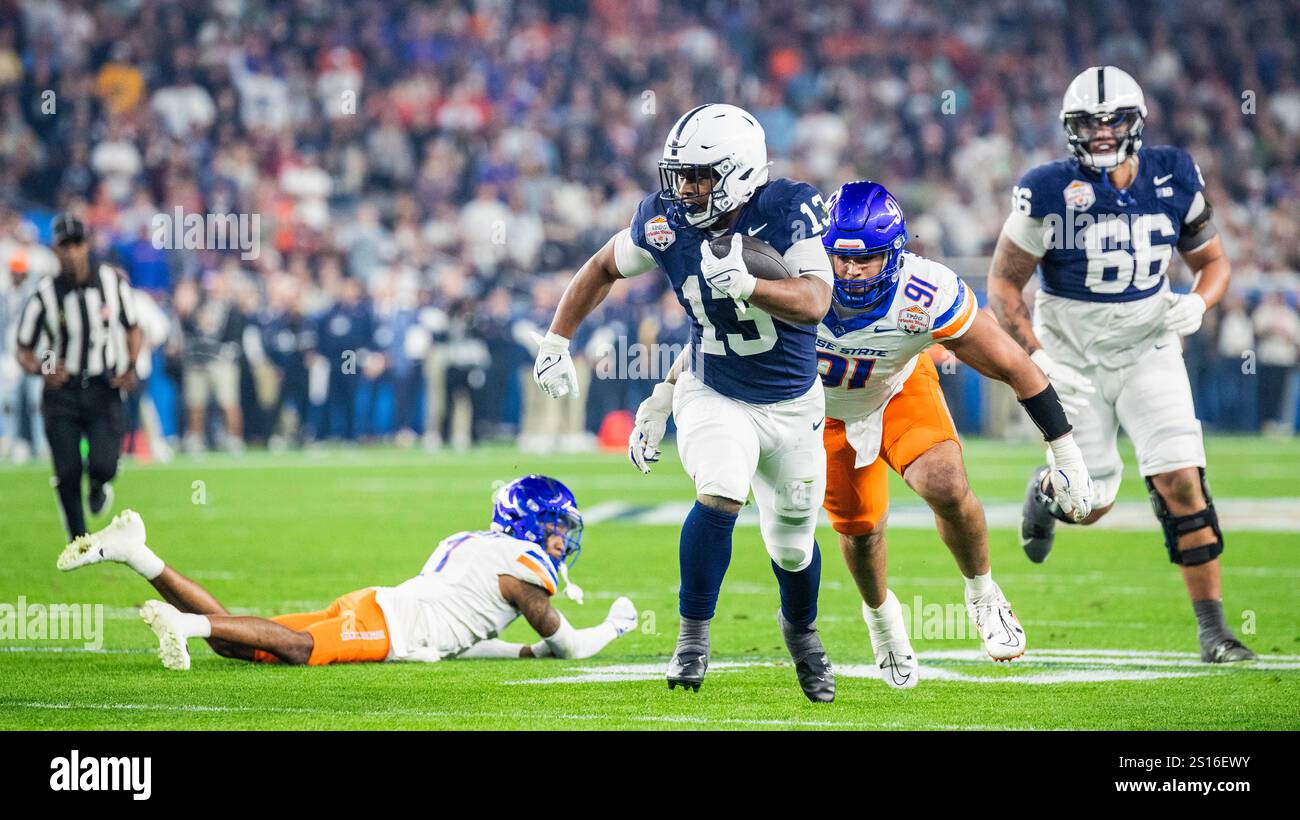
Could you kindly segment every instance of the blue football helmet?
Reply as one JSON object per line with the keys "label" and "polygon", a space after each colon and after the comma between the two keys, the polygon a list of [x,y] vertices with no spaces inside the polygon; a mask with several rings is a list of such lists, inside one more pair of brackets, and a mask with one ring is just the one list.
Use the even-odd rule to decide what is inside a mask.
{"label": "blue football helmet", "polygon": [[824,247],[829,255],[860,257],[885,254],[885,262],[878,275],[862,280],[846,280],[836,277],[833,292],[835,301],[846,308],[865,309],[880,300],[897,279],[903,249],[908,239],[904,215],[895,198],[881,184],[868,180],[846,183],[831,197],[827,205],[830,217],[830,227],[822,235]]}
{"label": "blue football helmet", "polygon": [[502,532],[545,547],[548,534],[554,531],[564,536],[565,552],[559,560],[545,553],[557,566],[562,562],[572,566],[580,553],[583,523],[574,495],[566,486],[557,480],[546,476],[531,474],[516,479],[503,486],[495,495],[491,527],[493,531]]}

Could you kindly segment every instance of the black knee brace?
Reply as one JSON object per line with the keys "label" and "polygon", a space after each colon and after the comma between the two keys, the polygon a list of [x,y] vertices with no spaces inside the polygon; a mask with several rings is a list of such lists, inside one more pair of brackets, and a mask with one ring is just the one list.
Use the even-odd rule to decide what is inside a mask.
{"label": "black knee brace", "polygon": [[[1172,515],[1164,501],[1159,494],[1151,477],[1146,477],[1145,481],[1154,511],[1163,528],[1166,548],[1172,563],[1184,566],[1195,566],[1207,563],[1218,557],[1224,550],[1223,537],[1205,476],[1205,468],[1198,468],[1202,491],[1206,501],[1206,507],[1198,512],[1181,516]],[[1178,544],[1179,535],[1210,527],[1216,539],[1210,544],[1180,551]]]}

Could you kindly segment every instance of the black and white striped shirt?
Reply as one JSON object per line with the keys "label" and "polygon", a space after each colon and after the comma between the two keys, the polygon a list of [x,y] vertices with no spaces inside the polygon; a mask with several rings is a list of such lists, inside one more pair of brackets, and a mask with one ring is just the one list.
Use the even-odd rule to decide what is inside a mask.
{"label": "black and white striped shirt", "polygon": [[94,273],[79,287],[69,275],[42,278],[20,314],[17,336],[18,346],[34,350],[42,362],[52,353],[71,376],[95,377],[119,375],[129,367],[126,333],[137,326],[132,290],[121,273],[111,265],[91,263]]}

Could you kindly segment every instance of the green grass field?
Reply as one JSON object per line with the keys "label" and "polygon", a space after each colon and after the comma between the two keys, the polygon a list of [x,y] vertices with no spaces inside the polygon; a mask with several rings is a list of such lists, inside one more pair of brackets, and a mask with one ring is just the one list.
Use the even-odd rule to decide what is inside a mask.
{"label": "green grass field", "polygon": [[[153,548],[169,563],[208,586],[234,612],[265,615],[321,608],[339,594],[368,585],[395,584],[416,573],[437,541],[454,530],[485,528],[494,483],[531,471],[549,472],[568,483],[592,518],[573,578],[587,590],[586,606],[557,602],[578,628],[599,622],[614,596],[628,594],[643,614],[643,626],[589,661],[479,661],[296,668],[253,665],[221,659],[195,640],[190,673],[167,672],[155,658],[155,639],[133,610],[154,591],[125,567],[105,564],[62,575],[53,566],[63,540],[45,466],[0,471],[0,605],[65,603],[104,604],[103,646],[89,652],[76,640],[0,639],[0,729],[204,729],[509,728],[609,729],[726,728],[1201,729],[1300,729],[1300,441],[1214,438],[1208,444],[1213,489],[1222,511],[1278,531],[1228,529],[1224,603],[1230,622],[1262,657],[1257,663],[1222,669],[1196,663],[1194,623],[1178,573],[1167,561],[1154,520],[1129,509],[1141,530],[1068,528],[1045,566],[1026,561],[1007,517],[1041,451],[1034,445],[973,441],[966,448],[974,489],[989,507],[994,572],[1029,633],[1029,653],[1015,663],[995,665],[982,656],[977,639],[924,632],[942,617],[912,631],[923,666],[920,687],[899,693],[870,677],[870,649],[857,595],[828,526],[818,532],[825,555],[819,624],[840,679],[836,703],[814,706],[800,694],[775,623],[776,585],[755,526],[740,526],[713,633],[713,665],[699,694],[667,690],[661,674],[676,636],[677,526],[672,518],[638,515],[639,508],[691,501],[693,489],[670,452],[648,479],[634,472],[621,455],[535,457],[504,449],[437,455],[389,450],[344,450],[182,459],[170,465],[125,465],[117,484],[118,505],[142,512]],[[920,597],[922,615],[963,601],[960,577],[932,528],[894,528],[890,540],[891,586],[906,605]],[[1145,492],[1130,460],[1120,500],[1145,504]],[[896,524],[918,500],[895,481]],[[532,640],[521,619],[503,637]]]}

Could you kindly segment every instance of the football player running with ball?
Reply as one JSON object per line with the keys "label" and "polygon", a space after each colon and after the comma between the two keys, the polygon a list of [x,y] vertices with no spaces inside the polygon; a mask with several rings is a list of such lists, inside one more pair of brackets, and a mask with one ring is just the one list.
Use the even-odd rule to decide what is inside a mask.
{"label": "football player running with ball", "polygon": [[1080,519],[1089,514],[1091,485],[1060,402],[1046,377],[990,316],[979,310],[973,291],[948,267],[904,250],[908,237],[904,215],[896,199],[877,182],[859,181],[843,185],[829,201],[830,225],[821,238],[834,266],[834,302],[818,328],[819,369],[826,394],[827,418],[824,435],[829,466],[825,505],[845,559],[859,589],[875,659],[886,684],[898,689],[915,687],[920,675],[897,597],[887,586],[885,526],[888,503],[887,470],[892,469],[931,506],[941,539],[950,550],[965,581],[965,599],[970,617],[991,659],[1007,662],[1025,653],[1025,632],[991,573],[984,510],[968,484],[958,438],[927,348],[938,342],[982,374],[1010,385],[1054,452],[1056,468],[1049,478],[1066,512]]}
{"label": "football player running with ball", "polygon": [[[1231,270],[1204,194],[1200,171],[1187,153],[1174,147],[1142,147],[1142,132],[1147,110],[1141,88],[1131,76],[1116,67],[1089,67],[1069,84],[1060,113],[1072,156],[1031,169],[1013,190],[1013,208],[1002,229],[990,271],[989,300],[999,320],[1055,384],[1069,410],[1079,445],[1096,487],[1093,512],[1082,523],[1091,524],[1110,511],[1119,487],[1123,465],[1115,442],[1121,425],[1131,438],[1170,560],[1180,567],[1197,620],[1202,661],[1214,663],[1248,660],[1255,656],[1228,628],[1223,615],[1219,557],[1225,545],[1205,475],[1206,457],[1178,337],[1196,332],[1208,307],[1217,304],[1227,288]],[[1056,520],[1072,523],[1043,467],[1030,478],[1022,521],[1022,544],[1031,561],[1042,562],[1051,550]],[[1192,293],[1172,293],[1165,273],[1176,249],[1196,277]],[[1043,274],[1032,320],[1021,292],[1038,267]]]}
{"label": "football player running with ball", "polygon": [[[555,399],[578,389],[568,341],[617,281],[661,267],[690,318],[693,333],[680,377],[658,385],[637,416],[663,420],[675,413],[682,464],[695,483],[697,501],[680,530],[679,637],[667,671],[668,685],[699,690],[710,656],[710,623],[730,558],[736,517],[753,489],[762,536],[779,584],[781,605],[777,618],[804,694],[817,703],[834,699],[834,676],[815,626],[821,557],[813,536],[825,486],[825,459],[821,436],[824,404],[815,351],[816,327],[832,298],[830,263],[818,237],[825,227],[825,204],[810,184],[770,178],[764,131],[751,114],[732,105],[706,104],[685,113],[670,130],[659,165],[662,190],[643,199],[628,228],[618,233],[580,269],[566,290],[535,363],[534,380]],[[770,244],[795,275],[779,280],[759,279],[747,270],[742,253],[742,235]],[[658,451],[651,446],[632,449],[642,470]],[[718,257],[709,241],[730,236],[729,252]]]}
{"label": "football player running with ball", "polygon": [[[256,662],[316,665],[393,661],[436,661],[451,658],[586,658],[637,626],[637,613],[630,599],[618,597],[601,625],[577,630],[549,602],[563,578],[568,596],[581,602],[581,591],[568,582],[567,570],[581,550],[582,520],[571,492],[560,481],[532,474],[505,484],[495,497],[490,531],[456,533],[439,543],[419,575],[395,587],[370,587],[341,596],[325,610],[265,618],[233,615],[207,590],[162,561],[147,544],[143,519],[132,510],[122,512],[103,530],[74,539],[58,558],[57,567],[65,572],[105,561],[124,563],[147,579],[166,601],[146,601],[140,612],[159,640],[161,661],[168,669],[190,669],[189,639],[204,638],[219,656]],[[510,644],[494,637],[522,614],[542,639],[531,645]]]}

